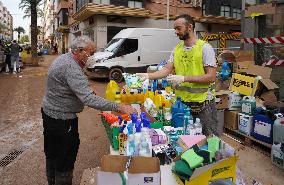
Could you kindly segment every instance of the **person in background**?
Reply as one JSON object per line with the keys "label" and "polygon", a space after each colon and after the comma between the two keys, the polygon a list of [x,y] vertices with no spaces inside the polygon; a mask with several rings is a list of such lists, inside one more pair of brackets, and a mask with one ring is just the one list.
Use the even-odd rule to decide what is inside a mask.
{"label": "person in background", "polygon": [[128,114],[136,112],[134,108],[129,105],[118,104],[107,100],[95,94],[95,93],[90,86],[88,80],[83,71],[83,69],[87,60],[95,51],[95,44],[86,36],[78,37],[72,42],[71,51],[56,58],[50,67],[48,72],[46,90],[41,110],[43,122],[44,149],[46,160],[46,174],[49,185],[71,185],[72,181],[74,165],[79,147],[80,143],[78,129],[78,119],[77,114],[83,110],[84,105],[103,111],[113,111]]}
{"label": "person in background", "polygon": [[218,135],[217,130],[217,111],[215,107],[215,89],[210,85],[216,81],[216,70],[217,66],[214,51],[211,45],[197,38],[194,33],[195,23],[191,16],[184,14],[176,17],[174,20],[174,28],[177,35],[181,41],[174,49],[168,62],[162,70],[152,73],[140,73],[136,74],[143,80],[148,79],[158,79],[167,77],[167,80],[175,86],[175,92],[177,97],[181,97],[182,101],[189,107],[194,118],[200,118],[203,128],[203,132],[206,136],[213,134]]}
{"label": "person in background", "polygon": [[6,57],[5,56],[6,69],[5,71],[7,75],[8,74],[12,71],[11,64],[11,42],[7,41],[4,45],[4,53]]}
{"label": "person in background", "polygon": [[16,40],[14,40],[11,46],[11,66],[13,70],[13,73],[16,74],[18,72],[20,72],[19,59],[20,55],[19,57],[19,53],[23,51],[22,47],[18,44]]}

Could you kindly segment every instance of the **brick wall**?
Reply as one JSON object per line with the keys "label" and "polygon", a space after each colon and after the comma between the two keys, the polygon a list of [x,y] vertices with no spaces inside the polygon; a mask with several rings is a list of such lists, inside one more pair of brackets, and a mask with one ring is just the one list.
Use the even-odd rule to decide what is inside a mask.
{"label": "brick wall", "polygon": [[[169,1],[170,7],[170,15],[172,15],[176,16],[182,14],[188,14],[194,17],[200,17],[202,13],[201,10],[202,12],[201,8],[195,8],[190,4],[181,3],[180,0],[171,0]],[[166,14],[167,8],[167,0],[149,0],[151,1],[147,1],[146,8],[147,9],[154,13]]]}

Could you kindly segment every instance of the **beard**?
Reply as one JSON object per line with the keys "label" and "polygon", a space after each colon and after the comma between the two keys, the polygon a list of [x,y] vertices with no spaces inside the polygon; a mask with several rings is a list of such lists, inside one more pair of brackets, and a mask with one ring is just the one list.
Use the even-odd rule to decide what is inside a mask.
{"label": "beard", "polygon": [[183,41],[188,39],[189,37],[189,32],[187,32],[183,35],[180,35],[179,38],[180,40],[184,40]]}

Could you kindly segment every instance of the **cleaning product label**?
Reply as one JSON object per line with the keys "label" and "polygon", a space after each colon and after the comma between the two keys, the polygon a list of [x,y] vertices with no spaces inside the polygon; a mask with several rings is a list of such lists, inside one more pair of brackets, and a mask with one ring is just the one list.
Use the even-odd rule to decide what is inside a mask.
{"label": "cleaning product label", "polygon": [[256,120],[255,121],[255,125],[254,132],[258,134],[266,137],[270,137],[271,128],[271,124],[264,122]]}

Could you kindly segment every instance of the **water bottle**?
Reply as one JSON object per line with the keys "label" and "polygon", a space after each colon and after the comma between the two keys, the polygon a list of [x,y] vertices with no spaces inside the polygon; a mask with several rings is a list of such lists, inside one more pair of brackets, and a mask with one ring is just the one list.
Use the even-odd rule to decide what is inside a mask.
{"label": "water bottle", "polygon": [[190,115],[191,117],[189,109],[186,109],[186,113],[185,113],[183,121],[184,121],[183,126],[183,134],[186,135],[188,134],[187,130],[189,129],[187,128],[189,124],[190,120]]}
{"label": "water bottle", "polygon": [[195,135],[195,128],[194,123],[192,117],[189,121],[188,130],[189,135]]}
{"label": "water bottle", "polygon": [[202,133],[202,124],[200,123],[200,119],[198,118],[197,117],[194,125],[195,127],[195,135],[201,135]]}

